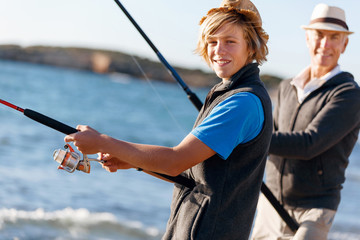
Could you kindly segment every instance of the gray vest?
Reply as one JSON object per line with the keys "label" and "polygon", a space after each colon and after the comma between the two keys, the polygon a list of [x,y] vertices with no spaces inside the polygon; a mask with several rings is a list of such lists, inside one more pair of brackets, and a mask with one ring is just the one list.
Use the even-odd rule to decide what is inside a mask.
{"label": "gray vest", "polygon": [[265,163],[271,137],[272,127],[272,110],[271,101],[259,77],[258,65],[254,63],[244,67],[232,77],[228,84],[219,83],[210,91],[195,123],[194,127],[200,124],[216,105],[228,97],[239,92],[250,92],[258,96],[262,103],[265,115],[264,127],[256,138],[247,143],[238,145],[233,151],[228,159],[224,160],[215,155],[181,174],[193,180],[196,184],[195,189],[189,189],[180,185],[175,185],[171,210],[171,215],[163,239],[190,239],[217,240],[226,239],[247,240],[250,232],[262,181]]}

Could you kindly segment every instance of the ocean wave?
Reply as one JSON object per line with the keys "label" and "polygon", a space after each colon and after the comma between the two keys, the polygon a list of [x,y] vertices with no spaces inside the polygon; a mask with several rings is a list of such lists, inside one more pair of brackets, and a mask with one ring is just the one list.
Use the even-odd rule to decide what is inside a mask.
{"label": "ocean wave", "polygon": [[133,77],[127,74],[121,73],[112,73],[108,75],[111,81],[117,83],[126,84],[130,83],[133,79]]}
{"label": "ocean wave", "polygon": [[328,239],[331,240],[358,240],[360,239],[360,235],[358,234],[350,233],[336,232],[332,232],[334,233],[329,233]]}
{"label": "ocean wave", "polygon": [[155,228],[143,226],[142,222],[119,221],[115,215],[107,212],[91,212],[84,208],[77,209],[67,208],[61,210],[51,211],[46,211],[41,208],[31,211],[27,211],[23,210],[2,208],[0,211],[0,239],[31,239],[118,239],[160,239],[160,231]]}

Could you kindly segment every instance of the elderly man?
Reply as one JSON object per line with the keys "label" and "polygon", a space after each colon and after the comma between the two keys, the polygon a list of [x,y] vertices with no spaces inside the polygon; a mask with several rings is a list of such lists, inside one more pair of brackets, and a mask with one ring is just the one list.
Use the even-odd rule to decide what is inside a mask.
{"label": "elderly man", "polygon": [[345,52],[349,40],[347,36],[353,33],[349,31],[345,18],[345,14],[342,9],[324,4],[318,4],[314,9],[309,26],[302,26],[306,31],[306,41],[311,59],[310,65],[294,78],[282,82],[279,87],[278,96],[274,111],[274,129],[270,149],[270,157],[266,167],[266,173],[267,185],[292,217],[301,225],[295,234],[290,230],[263,196],[258,202],[258,213],[253,231],[252,239],[290,239],[325,240],[331,227],[338,206],[340,202],[340,192],[345,179],[345,170],[348,165],[348,158],[357,140],[360,126],[360,89],[351,74],[341,71],[338,61],[341,54]]}

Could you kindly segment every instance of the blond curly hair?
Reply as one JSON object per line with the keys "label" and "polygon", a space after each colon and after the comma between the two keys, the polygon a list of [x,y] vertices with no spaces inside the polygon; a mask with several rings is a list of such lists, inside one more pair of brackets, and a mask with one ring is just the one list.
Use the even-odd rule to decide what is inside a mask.
{"label": "blond curly hair", "polygon": [[267,60],[268,51],[267,42],[269,38],[268,34],[263,30],[261,20],[256,20],[256,18],[251,18],[244,14],[239,13],[238,9],[232,8],[217,8],[209,11],[206,17],[203,18],[200,22],[200,29],[197,46],[195,53],[199,54],[210,67],[210,60],[207,51],[208,44],[207,43],[207,39],[219,29],[226,24],[234,24],[239,26],[243,29],[244,37],[246,41],[249,52],[248,61],[246,62],[251,62],[255,60],[260,65]]}

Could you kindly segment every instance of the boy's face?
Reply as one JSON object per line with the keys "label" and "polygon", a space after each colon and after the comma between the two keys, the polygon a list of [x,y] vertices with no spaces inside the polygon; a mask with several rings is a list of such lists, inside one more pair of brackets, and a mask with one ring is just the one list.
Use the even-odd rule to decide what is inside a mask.
{"label": "boy's face", "polygon": [[207,38],[207,53],[209,57],[209,61],[212,68],[214,70],[218,77],[224,80],[228,80],[238,71],[247,64],[247,61],[249,53],[246,40],[244,39],[244,35],[242,27],[238,25],[234,24],[225,24],[212,35]]}

